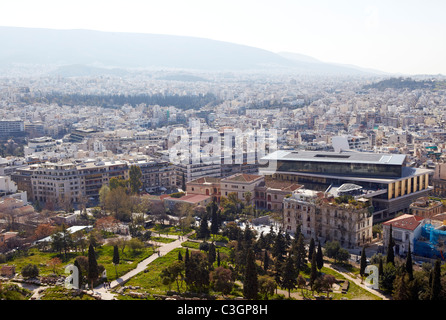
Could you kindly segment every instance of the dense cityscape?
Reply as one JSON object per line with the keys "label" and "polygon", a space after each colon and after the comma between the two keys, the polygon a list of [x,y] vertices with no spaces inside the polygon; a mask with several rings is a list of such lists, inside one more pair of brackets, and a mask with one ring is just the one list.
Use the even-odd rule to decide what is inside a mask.
{"label": "dense cityscape", "polygon": [[[163,72],[159,70],[122,76],[111,75],[68,77],[21,76],[9,75],[0,79],[1,186],[0,255],[2,299],[134,299],[145,300],[234,299],[275,300],[279,299],[432,300],[444,298],[444,186],[445,86],[442,78],[328,77],[299,77],[288,74]],[[202,149],[209,141],[212,132],[224,150],[240,156],[239,161],[214,152],[214,162],[173,162],[169,152],[177,141],[171,137],[179,129],[192,133],[194,123],[200,125],[199,143]],[[248,130],[274,132],[267,137],[265,157],[258,149],[249,149],[246,140],[239,145],[233,137]],[[67,266],[76,266],[76,282],[68,282],[75,276],[66,271]],[[376,267],[379,277],[373,278],[368,268]],[[264,167],[274,159],[275,167]]]}
{"label": "dense cityscape", "polygon": [[[398,313],[424,310],[411,302],[446,301],[446,44],[444,40],[446,2],[380,1],[233,1],[178,0],[158,1],[94,1],[17,0],[0,2],[1,23],[0,28],[0,306],[4,314],[88,317],[141,317],[234,319],[312,316],[325,317],[372,314],[396,303],[411,303],[389,309]],[[356,310],[350,301],[364,304]]]}

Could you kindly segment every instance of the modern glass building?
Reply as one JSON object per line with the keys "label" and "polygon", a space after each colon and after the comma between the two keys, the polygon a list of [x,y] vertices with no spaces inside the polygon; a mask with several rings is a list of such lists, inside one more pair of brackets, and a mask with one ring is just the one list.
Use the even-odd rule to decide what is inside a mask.
{"label": "modern glass building", "polygon": [[429,176],[433,174],[433,170],[407,167],[405,163],[407,155],[401,154],[383,154],[345,151],[339,152],[295,151],[288,151],[278,150],[260,159],[264,164],[260,166],[259,173],[279,180],[292,181],[301,184],[310,189],[332,193],[337,196],[341,186],[345,184],[354,184],[361,187],[360,192],[356,191],[354,196],[371,198],[374,209],[374,223],[387,220],[394,217],[397,212],[409,212],[409,206],[416,198],[427,195],[433,188],[429,186]]}

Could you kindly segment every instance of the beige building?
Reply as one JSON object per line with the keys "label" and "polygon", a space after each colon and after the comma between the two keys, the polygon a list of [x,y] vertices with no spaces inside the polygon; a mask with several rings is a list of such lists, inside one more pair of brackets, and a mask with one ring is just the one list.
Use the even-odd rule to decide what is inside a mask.
{"label": "beige building", "polygon": [[98,161],[92,161],[83,163],[48,163],[40,164],[33,168],[31,179],[34,201],[39,201],[40,203],[55,202],[63,200],[73,203],[79,203],[99,196],[99,191],[102,185],[108,185],[110,179],[114,177],[124,179],[128,179],[128,166],[126,161],[112,161],[108,162]]}
{"label": "beige building", "polygon": [[240,173],[221,179],[221,196],[227,197],[231,193],[236,193],[239,200],[245,201],[245,195],[248,191],[251,195],[251,204],[254,204],[255,190],[257,186],[264,184],[264,176]]}
{"label": "beige building", "polygon": [[283,227],[286,232],[295,233],[297,226],[301,224],[301,230],[306,238],[313,238],[322,242],[327,241],[339,241],[341,246],[351,248],[357,246],[362,246],[372,241],[372,224],[373,220],[371,211],[369,209],[369,200],[365,199],[361,199],[346,203],[340,203],[333,197],[325,197],[324,193],[312,190],[304,189],[297,189],[290,197],[286,197],[283,201],[284,205],[283,216]]}
{"label": "beige building", "polygon": [[414,202],[410,205],[410,209],[412,214],[415,215],[425,218],[431,218],[443,212],[443,206],[442,202],[437,200],[433,200],[428,197],[420,197]]}

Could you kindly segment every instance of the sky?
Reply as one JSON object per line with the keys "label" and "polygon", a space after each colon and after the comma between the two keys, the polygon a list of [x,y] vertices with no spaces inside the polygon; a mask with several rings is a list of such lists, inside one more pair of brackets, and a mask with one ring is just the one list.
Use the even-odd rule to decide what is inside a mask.
{"label": "sky", "polygon": [[8,26],[62,29],[83,29],[119,32],[131,32],[190,36],[230,42],[251,46],[275,52],[292,52],[310,56],[322,61],[355,65],[393,73],[412,74],[446,74],[446,0],[404,0],[313,0],[309,1],[287,0],[124,0],[0,0],[0,26]]}

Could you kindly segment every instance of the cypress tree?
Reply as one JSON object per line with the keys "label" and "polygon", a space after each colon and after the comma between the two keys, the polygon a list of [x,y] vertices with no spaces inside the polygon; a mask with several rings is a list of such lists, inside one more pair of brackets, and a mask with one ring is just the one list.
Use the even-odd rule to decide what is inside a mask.
{"label": "cypress tree", "polygon": [[314,284],[314,283],[317,278],[318,274],[317,270],[316,255],[314,254],[312,255],[311,266],[310,281],[309,283],[312,288]]}
{"label": "cypress tree", "polygon": [[441,279],[441,263],[440,259],[437,259],[434,265],[432,281],[431,292],[431,300],[439,300],[441,299],[440,295],[442,290]]}
{"label": "cypress tree", "polygon": [[269,266],[269,256],[267,250],[265,250],[264,255],[263,268],[265,272],[268,270]]}
{"label": "cypress tree", "polygon": [[255,258],[253,250],[249,250],[247,254],[246,266],[245,271],[243,287],[243,294],[246,299],[257,299],[258,291],[258,277],[256,267]]}
{"label": "cypress tree", "polygon": [[360,275],[363,276],[364,276],[366,265],[367,267],[367,264],[365,252],[365,247],[362,248],[362,249],[360,261]]}
{"label": "cypress tree", "polygon": [[313,256],[315,246],[315,242],[314,238],[311,238],[309,246],[308,257],[309,261],[312,261],[312,254]]}
{"label": "cypress tree", "polygon": [[218,249],[217,254],[217,266],[220,267],[221,261],[220,256],[220,252]]}
{"label": "cypress tree", "polygon": [[387,250],[387,255],[386,262],[389,263],[389,262],[393,264],[394,266],[394,252],[393,248],[394,246],[394,242],[392,234],[392,225],[390,225],[389,238]]}
{"label": "cypress tree", "polygon": [[113,256],[113,261],[112,261],[115,266],[116,276],[117,277],[118,277],[117,266],[119,264],[120,260],[119,254],[119,250],[117,245],[114,245]]}
{"label": "cypress tree", "polygon": [[407,255],[405,269],[408,274],[409,278],[409,281],[411,281],[414,279],[413,272],[413,266],[411,250],[410,243],[409,244],[408,253]]}
{"label": "cypress tree", "polygon": [[[81,289],[82,289],[83,281],[83,275],[81,267],[77,259],[76,259],[74,263],[74,266],[77,268],[78,272],[78,288]],[[72,284],[75,285],[77,285],[76,284]]]}
{"label": "cypress tree", "polygon": [[87,277],[89,281],[91,286],[90,288],[93,290],[94,281],[98,279],[99,276],[98,267],[96,256],[93,245],[90,243],[89,249],[88,252],[88,273]]}
{"label": "cypress tree", "polygon": [[323,265],[323,255],[321,245],[319,241],[317,249],[316,258],[317,267],[319,270],[320,271],[322,269]]}
{"label": "cypress tree", "polygon": [[214,262],[215,262],[216,258],[216,252],[214,243],[211,243],[209,246],[208,257],[208,261],[211,267]]}

